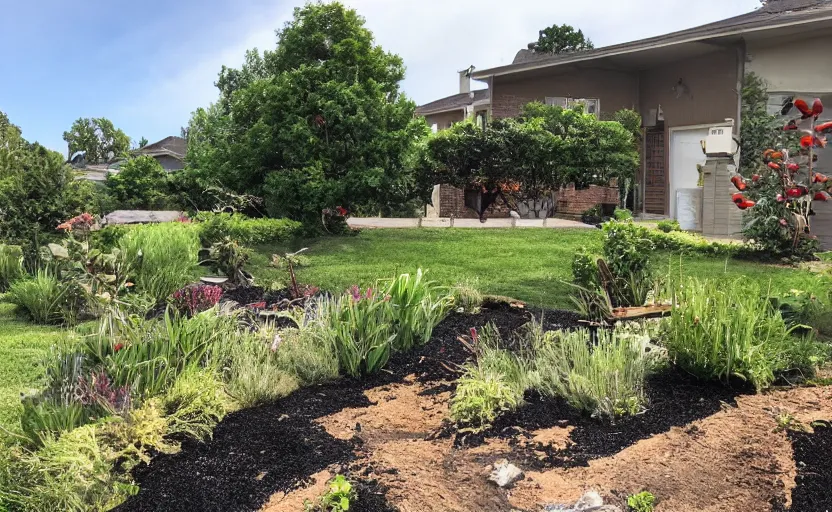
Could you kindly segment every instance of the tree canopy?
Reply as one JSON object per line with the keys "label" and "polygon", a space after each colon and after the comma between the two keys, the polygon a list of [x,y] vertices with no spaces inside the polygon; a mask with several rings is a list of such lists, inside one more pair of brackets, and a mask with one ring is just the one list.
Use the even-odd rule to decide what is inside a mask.
{"label": "tree canopy", "polygon": [[195,205],[200,199],[198,189],[219,184],[240,193],[263,196],[268,214],[309,221],[320,220],[321,209],[341,206],[363,213],[395,214],[414,205],[415,187],[411,163],[415,143],[429,132],[424,120],[414,118],[415,104],[400,93],[399,83],[404,77],[403,61],[375,44],[372,33],[364,27],[364,18],[339,3],[317,3],[294,9],[294,17],[278,33],[277,47],[261,54],[256,50],[248,51],[241,69],[223,68],[216,84],[221,94],[217,104],[195,112],[189,125],[188,168],[179,182]]}
{"label": "tree canopy", "polygon": [[577,30],[570,25],[565,24],[561,25],[553,25],[540,31],[538,42],[529,44],[529,48],[536,53],[545,53],[558,54],[593,49],[594,46],[591,40],[585,36],[581,30]]}
{"label": "tree canopy", "polygon": [[165,209],[173,207],[170,192],[168,174],[158,161],[151,156],[143,155],[131,159],[121,164],[119,173],[109,175],[106,182],[107,188],[112,196],[117,202],[119,208],[128,209]]}
{"label": "tree canopy", "polygon": [[64,132],[63,139],[68,143],[68,158],[80,151],[85,152],[85,159],[87,163],[95,164],[109,161],[111,153],[115,157],[123,156],[130,150],[130,138],[121,130],[116,128],[111,121],[105,118],[79,118],[72,125],[69,131]]}
{"label": "tree canopy", "polygon": [[442,183],[462,188],[477,187],[488,197],[486,204],[496,195],[503,195],[519,201],[535,199],[568,183],[574,183],[579,187],[595,184],[607,184],[612,177],[631,178],[638,166],[638,155],[631,132],[617,121],[598,121],[594,115],[584,113],[582,107],[568,109],[536,103],[528,104],[517,119],[494,120],[485,130],[469,122],[456,125],[431,137],[424,145],[419,168],[419,182],[423,191],[431,184]]}

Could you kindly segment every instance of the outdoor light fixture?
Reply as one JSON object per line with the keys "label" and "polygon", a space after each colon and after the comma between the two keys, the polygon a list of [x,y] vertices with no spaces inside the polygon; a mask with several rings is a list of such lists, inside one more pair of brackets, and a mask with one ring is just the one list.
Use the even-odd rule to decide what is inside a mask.
{"label": "outdoor light fixture", "polygon": [[675,93],[675,97],[678,99],[685,95],[690,96],[690,90],[688,86],[684,83],[682,78],[680,78],[677,83],[671,90]]}

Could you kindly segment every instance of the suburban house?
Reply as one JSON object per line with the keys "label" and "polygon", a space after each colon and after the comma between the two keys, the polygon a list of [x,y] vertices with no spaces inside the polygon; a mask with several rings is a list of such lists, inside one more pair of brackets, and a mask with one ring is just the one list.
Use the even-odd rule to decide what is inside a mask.
{"label": "suburban house", "polygon": [[[131,151],[132,156],[139,156],[146,155],[154,158],[169,172],[180,170],[184,168],[184,161],[187,148],[187,142],[184,138],[176,136],[169,136],[159,141]],[[118,158],[108,163],[98,164],[86,164],[82,156],[74,158],[70,163],[80,171],[84,179],[97,182],[104,182],[109,174],[117,174],[124,159]]]}
{"label": "suburban house", "polygon": [[[771,112],[778,111],[784,98],[790,96],[820,98],[828,105],[832,105],[832,59],[827,50],[832,44],[832,0],[770,0],[767,4],[752,12],[706,25],[647,39],[590,50],[558,55],[541,55],[522,49],[511,64],[472,72],[470,77],[487,84],[490,93],[489,116],[497,118],[515,116],[527,102],[537,101],[566,106],[580,99],[598,116],[628,107],[637,110],[643,117],[644,130],[641,171],[638,177],[635,211],[671,218],[678,217],[677,196],[689,203],[685,193],[696,189],[699,178],[698,167],[706,161],[700,145],[711,127],[722,126],[738,135],[741,124],[741,93],[743,77],[748,72],[756,73],[768,82]],[[718,201],[719,217],[728,216],[729,207]],[[733,210],[729,225],[737,226],[738,214]],[[822,157],[819,165],[832,161],[832,156]]]}
{"label": "suburban house", "polygon": [[474,70],[473,65],[467,69],[459,72],[460,85],[458,94],[446,97],[417,107],[416,114],[425,118],[428,124],[434,132],[449,128],[454,124],[469,118],[474,118],[482,125],[486,122],[490,108],[490,93],[489,89],[471,90],[471,76]]}

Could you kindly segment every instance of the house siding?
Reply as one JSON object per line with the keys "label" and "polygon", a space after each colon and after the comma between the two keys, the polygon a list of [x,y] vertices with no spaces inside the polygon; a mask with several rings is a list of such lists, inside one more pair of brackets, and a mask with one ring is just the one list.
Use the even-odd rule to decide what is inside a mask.
{"label": "house siding", "polygon": [[[728,48],[699,57],[640,72],[639,91],[641,115],[646,119],[651,109],[663,108],[665,127],[678,127],[721,122],[728,118],[736,119],[738,114],[737,65],[738,54],[735,48]],[[680,78],[688,88],[690,93],[677,98],[673,90]]]}
{"label": "house siding", "polygon": [[746,70],[757,74],[766,81],[770,92],[808,93],[806,94],[832,93],[832,80],[830,80],[830,59],[827,52],[832,45],[832,34],[810,38],[797,41],[785,42],[749,43],[748,50],[749,61],[746,65]]}
{"label": "house siding", "polygon": [[180,170],[184,168],[184,162],[181,160],[171,156],[167,155],[163,155],[154,157],[166,171],[173,171]]}
{"label": "house siding", "polygon": [[535,101],[543,101],[549,97],[596,98],[600,100],[601,112],[614,112],[623,108],[635,108],[638,104],[638,73],[633,73],[596,69],[582,69],[566,73],[553,71],[549,74],[520,79],[509,76],[498,76],[493,78],[492,101],[492,115],[496,118],[512,117],[519,114],[525,104]]}
{"label": "house siding", "polygon": [[436,123],[439,131],[449,128],[451,123],[455,123],[463,121],[465,118],[463,109],[459,109],[454,111],[435,113],[437,114],[429,114],[424,116],[429,127]]}

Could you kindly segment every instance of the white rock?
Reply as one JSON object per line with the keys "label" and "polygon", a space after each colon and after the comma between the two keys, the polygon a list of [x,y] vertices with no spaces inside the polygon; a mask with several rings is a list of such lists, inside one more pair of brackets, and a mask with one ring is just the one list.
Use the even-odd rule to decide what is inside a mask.
{"label": "white rock", "polygon": [[523,472],[516,466],[503,459],[495,464],[494,468],[489,476],[489,480],[496,483],[501,488],[512,486],[515,482],[524,476]]}
{"label": "white rock", "polygon": [[597,491],[588,491],[572,506],[573,510],[577,512],[591,511],[595,511],[604,505],[603,499]]}

